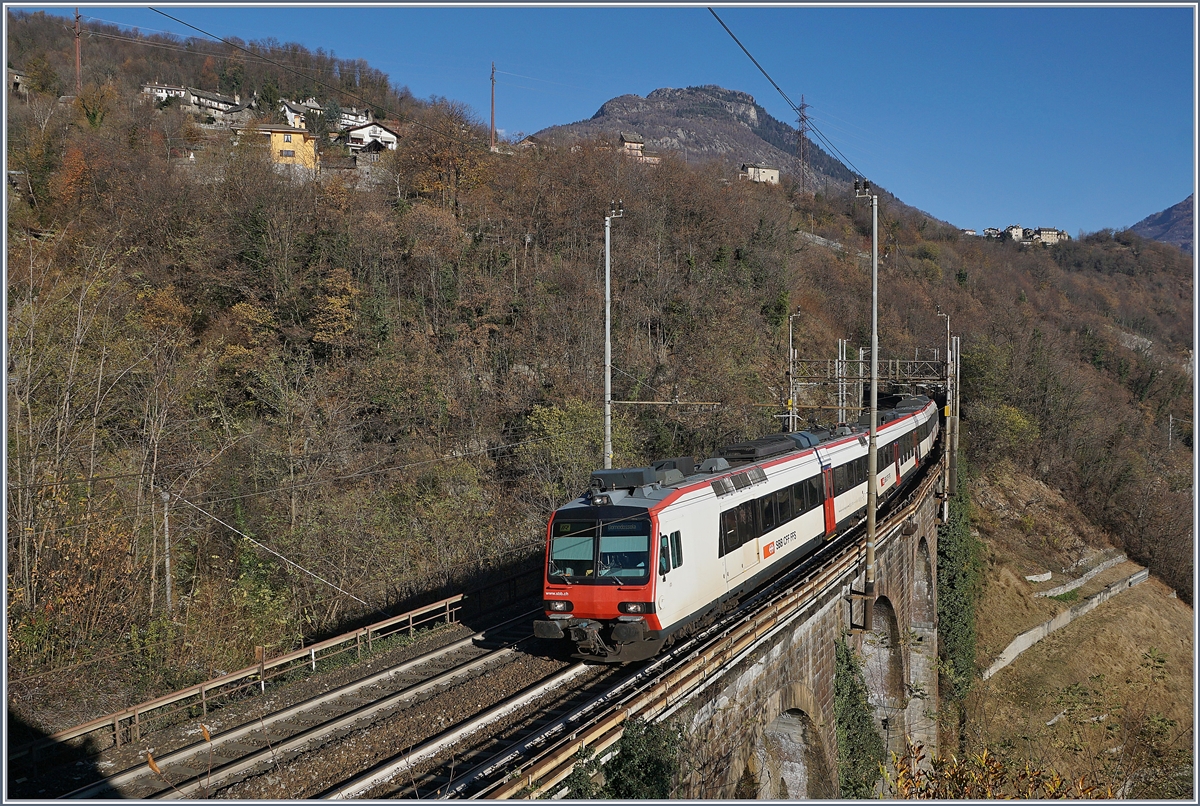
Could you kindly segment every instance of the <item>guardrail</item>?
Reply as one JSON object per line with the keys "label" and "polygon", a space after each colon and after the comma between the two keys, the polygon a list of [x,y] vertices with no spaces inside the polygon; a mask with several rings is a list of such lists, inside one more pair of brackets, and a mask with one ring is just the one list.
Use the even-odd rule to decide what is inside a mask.
{"label": "guardrail", "polygon": [[454,623],[461,609],[464,594],[460,594],[270,659],[266,658],[262,647],[256,647],[257,661],[253,665],[62,731],[14,749],[8,755],[9,762],[22,757],[35,758],[40,750],[103,731],[111,732],[113,745],[118,747],[129,741],[139,741],[144,725],[199,706],[202,717],[206,716],[211,702],[257,686],[264,692],[268,680],[287,673],[302,665],[308,665],[315,671],[317,662],[351,651],[360,657],[364,644],[369,652],[376,641],[406,631],[411,637],[419,627],[444,618],[446,623]]}

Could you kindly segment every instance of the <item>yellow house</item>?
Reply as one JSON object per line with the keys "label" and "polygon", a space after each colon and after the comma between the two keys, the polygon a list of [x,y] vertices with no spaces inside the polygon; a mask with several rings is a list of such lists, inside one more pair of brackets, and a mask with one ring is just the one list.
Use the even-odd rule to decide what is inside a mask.
{"label": "yellow house", "polygon": [[304,129],[288,126],[271,124],[251,126],[234,131],[238,135],[257,133],[269,137],[269,152],[272,162],[278,165],[319,171],[319,159],[316,147],[316,136]]}

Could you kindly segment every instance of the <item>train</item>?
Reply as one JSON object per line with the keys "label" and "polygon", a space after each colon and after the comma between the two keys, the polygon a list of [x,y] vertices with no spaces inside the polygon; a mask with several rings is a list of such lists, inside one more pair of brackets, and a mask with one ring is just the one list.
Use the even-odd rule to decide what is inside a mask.
{"label": "train", "polygon": [[[571,651],[572,657],[604,663],[625,663],[650,658],[677,639],[697,629],[865,518],[867,501],[869,414],[856,423],[774,435],[726,446],[696,466],[693,456],[664,459],[645,467],[593,471],[586,493],[555,511],[547,523],[543,593],[545,618],[534,621],[534,635]],[[938,404],[926,395],[895,395],[880,399],[877,429],[877,503],[882,506],[930,458],[940,431]]]}

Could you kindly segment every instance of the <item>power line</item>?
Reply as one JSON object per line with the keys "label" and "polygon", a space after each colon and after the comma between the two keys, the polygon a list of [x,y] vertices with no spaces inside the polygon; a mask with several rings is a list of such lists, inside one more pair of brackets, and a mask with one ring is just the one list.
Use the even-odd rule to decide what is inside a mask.
{"label": "power line", "polygon": [[176,495],[175,499],[193,508],[254,544],[256,546],[276,556],[285,562],[326,585],[359,602],[366,607],[371,607],[368,603],[357,596],[326,580],[315,573],[294,562],[277,551],[269,547],[210,513],[181,496]]}
{"label": "power line", "polygon": [[496,73],[506,75],[513,76],[519,78],[543,82],[573,89],[583,89],[583,88],[576,86],[534,77],[527,76],[500,70],[496,70]]}
{"label": "power line", "polygon": [[[708,9],[735,42],[766,78],[798,116],[804,116],[802,112],[772,78],[710,6]],[[818,128],[810,125],[811,130],[850,167],[856,174],[861,176],[861,173],[853,163],[824,137]]]}
{"label": "power line", "polygon": [[[201,56],[213,57],[227,60],[233,58],[230,54],[201,50],[184,45],[157,42],[151,39],[131,37],[102,32],[89,30],[89,36],[133,43],[138,45]],[[266,64],[277,64],[271,60],[260,56],[251,56],[249,57],[237,57],[244,61]],[[295,67],[299,71],[307,70],[317,72],[318,68]]]}

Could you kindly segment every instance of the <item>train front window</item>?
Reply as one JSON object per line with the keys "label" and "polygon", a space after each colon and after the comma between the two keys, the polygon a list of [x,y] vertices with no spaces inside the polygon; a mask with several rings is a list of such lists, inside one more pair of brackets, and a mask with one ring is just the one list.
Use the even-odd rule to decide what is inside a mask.
{"label": "train front window", "polygon": [[599,577],[619,583],[636,583],[645,581],[649,578],[650,542],[650,522],[645,520],[613,521],[602,525],[600,538],[598,571]]}
{"label": "train front window", "polygon": [[569,583],[579,582],[592,579],[595,568],[594,555],[597,524],[593,521],[557,521],[553,524],[551,547],[548,568],[548,575],[551,579]]}
{"label": "train front window", "polygon": [[547,572],[550,581],[567,584],[642,584],[649,580],[650,568],[651,531],[649,520],[618,520],[598,523],[594,521],[557,521],[553,524]]}

